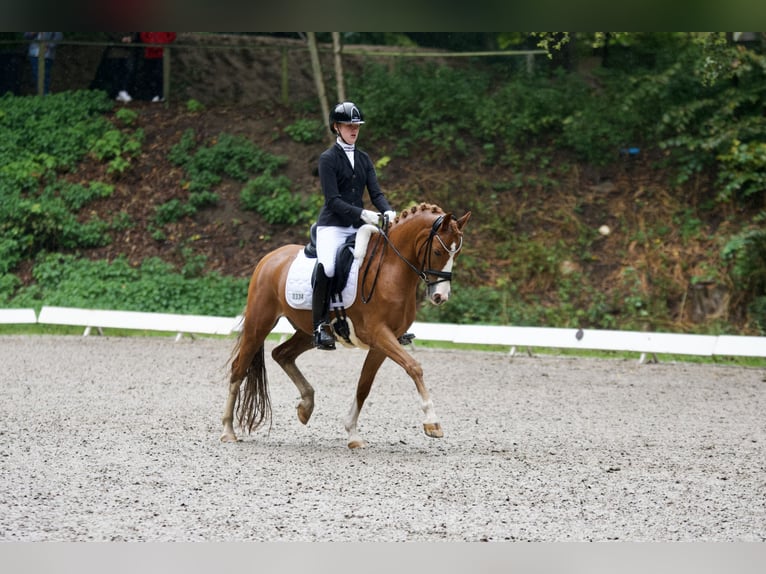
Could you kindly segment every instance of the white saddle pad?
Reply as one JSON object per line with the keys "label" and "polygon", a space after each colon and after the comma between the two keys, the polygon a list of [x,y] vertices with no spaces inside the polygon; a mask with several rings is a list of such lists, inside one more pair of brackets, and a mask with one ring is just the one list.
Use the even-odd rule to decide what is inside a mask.
{"label": "white saddle pad", "polygon": [[[293,309],[310,310],[312,306],[312,292],[311,279],[316,260],[315,258],[307,258],[301,249],[289,269],[286,284],[286,300]],[[349,309],[355,299],[357,288],[357,282],[360,259],[355,259],[351,267],[347,282],[342,292],[342,302],[331,302],[330,307],[334,308],[342,306]]]}

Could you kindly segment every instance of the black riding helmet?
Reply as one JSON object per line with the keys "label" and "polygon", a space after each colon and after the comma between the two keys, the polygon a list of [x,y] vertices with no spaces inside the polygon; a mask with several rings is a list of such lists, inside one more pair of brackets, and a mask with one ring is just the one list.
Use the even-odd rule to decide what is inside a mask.
{"label": "black riding helmet", "polygon": [[340,102],[330,111],[329,118],[329,122],[330,128],[333,133],[336,133],[333,127],[335,123],[362,124],[364,123],[363,116],[359,108],[352,102]]}

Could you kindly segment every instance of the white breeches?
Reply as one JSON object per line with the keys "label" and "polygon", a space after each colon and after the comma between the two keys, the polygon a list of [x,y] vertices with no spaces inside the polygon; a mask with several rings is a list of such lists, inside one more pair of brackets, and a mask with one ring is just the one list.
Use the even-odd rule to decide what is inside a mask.
{"label": "white breeches", "polygon": [[318,263],[322,264],[327,277],[333,277],[335,273],[335,258],[337,250],[346,240],[349,236],[354,235],[357,231],[355,227],[318,226],[316,232],[316,242]]}

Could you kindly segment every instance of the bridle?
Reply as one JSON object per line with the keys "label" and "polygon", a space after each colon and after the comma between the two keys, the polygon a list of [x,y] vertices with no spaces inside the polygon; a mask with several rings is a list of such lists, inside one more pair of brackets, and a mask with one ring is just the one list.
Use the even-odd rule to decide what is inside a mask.
{"label": "bridle", "polygon": [[[429,288],[440,283],[451,281],[453,272],[432,269],[431,256],[434,238],[451,257],[461,250],[463,241],[462,235],[459,243],[455,249],[448,248],[438,233],[444,219],[444,215],[440,215],[434,222],[430,230],[428,238],[418,252],[423,251],[419,269],[402,254],[391,241],[386,231],[388,226],[385,220],[381,226],[379,235],[384,239],[383,246],[375,273],[372,286],[368,295],[364,293],[363,286],[370,269],[372,262],[375,258],[380,241],[376,242],[368,259],[363,273],[361,295],[362,300],[365,304],[370,300],[374,292],[386,247],[390,246],[394,253],[412,269],[425,284]],[[435,276],[435,280],[428,278]]]}

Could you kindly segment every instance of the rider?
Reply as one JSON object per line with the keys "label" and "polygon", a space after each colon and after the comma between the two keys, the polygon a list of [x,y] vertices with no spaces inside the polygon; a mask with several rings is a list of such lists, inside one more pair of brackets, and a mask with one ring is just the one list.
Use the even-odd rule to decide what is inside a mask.
{"label": "rider", "polygon": [[382,192],[378,182],[373,164],[368,154],[356,147],[360,127],[364,122],[362,113],[352,101],[340,102],[330,111],[329,118],[330,131],[336,135],[336,142],[321,154],[319,161],[319,174],[324,200],[317,222],[316,235],[317,261],[312,302],[314,337],[314,346],[320,349],[331,350],[335,348],[335,339],[329,331],[328,316],[330,294],[329,289],[330,279],[335,275],[335,257],[337,249],[363,224],[379,224],[379,214],[363,208],[363,193],[366,186],[372,204],[392,222],[396,215]]}

